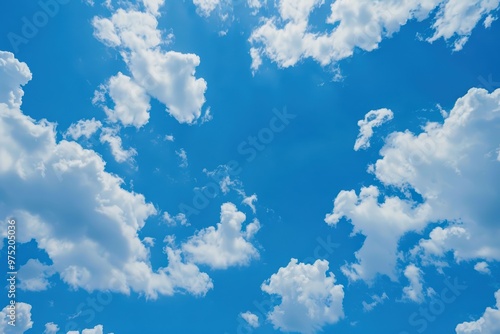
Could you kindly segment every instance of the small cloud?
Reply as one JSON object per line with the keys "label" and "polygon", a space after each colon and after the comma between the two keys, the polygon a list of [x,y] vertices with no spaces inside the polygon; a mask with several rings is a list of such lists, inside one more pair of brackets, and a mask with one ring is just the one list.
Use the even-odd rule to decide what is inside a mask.
{"label": "small cloud", "polygon": [[490,274],[491,272],[489,268],[488,263],[483,261],[484,262],[478,262],[474,267],[474,269],[480,273],[485,274]]}
{"label": "small cloud", "polygon": [[259,320],[258,316],[254,314],[249,311],[242,313],[240,313],[240,315],[250,326],[254,328],[258,328],[259,326]]}
{"label": "small cloud", "polygon": [[171,134],[169,135],[165,135],[164,140],[167,141],[173,142],[175,139],[173,135]]}
{"label": "small cloud", "polygon": [[178,151],[174,151],[181,160],[179,167],[183,168],[187,168],[188,166],[188,160],[186,151],[182,148]]}

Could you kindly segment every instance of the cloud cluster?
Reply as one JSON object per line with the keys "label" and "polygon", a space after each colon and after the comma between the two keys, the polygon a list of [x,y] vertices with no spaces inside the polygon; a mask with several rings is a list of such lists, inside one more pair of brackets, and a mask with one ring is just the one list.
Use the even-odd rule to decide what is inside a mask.
{"label": "cloud cluster", "polygon": [[[343,271],[352,279],[372,280],[377,274],[385,274],[395,280],[397,276],[395,269],[398,253],[398,243],[402,236],[410,231],[421,232],[430,223],[439,222],[443,225],[434,228],[427,238],[422,238],[411,252],[412,256],[419,256],[426,263],[437,263],[447,252],[452,251],[457,261],[467,259],[500,260],[500,247],[495,237],[500,233],[498,222],[500,214],[497,200],[500,196],[498,185],[500,176],[500,164],[497,158],[497,151],[500,141],[498,129],[500,125],[500,89],[488,94],[486,90],[473,88],[464,96],[458,99],[444,123],[428,122],[419,134],[414,134],[409,131],[391,133],[385,140],[385,144],[380,153],[382,157],[368,168],[385,187],[400,190],[401,195],[383,195],[378,186],[363,187],[358,196],[354,190],[340,192],[334,201],[334,210],[324,218],[328,224],[335,225],[343,216],[354,224],[354,233],[363,233],[366,237],[364,244],[356,254],[357,261],[344,267]],[[422,200],[413,199],[410,190],[418,194]]]}
{"label": "cloud cluster", "polygon": [[[167,251],[168,265],[153,271],[149,259],[149,251],[137,236],[149,217],[156,214],[156,210],[152,204],[147,202],[143,195],[125,190],[121,187],[123,181],[117,176],[106,171],[104,161],[96,152],[83,148],[77,143],[64,140],[57,142],[54,124],[44,120],[38,122],[23,114],[17,105],[8,100],[0,100],[0,191],[7,195],[3,197],[0,212],[2,218],[2,235],[6,234],[5,217],[14,217],[21,222],[25,228],[18,230],[17,241],[22,244],[35,239],[39,248],[46,252],[52,262],[49,268],[36,262],[30,262],[20,271],[21,279],[25,274],[24,288],[39,290],[49,286],[46,280],[48,269],[58,274],[62,280],[73,288],[82,288],[89,291],[98,290],[108,290],[127,293],[134,291],[155,299],[159,294],[170,295],[181,289],[196,295],[204,295],[213,285],[207,274],[201,273],[195,265],[184,262],[176,251]],[[26,65],[16,60],[0,64],[0,72],[14,72],[17,68],[27,81],[31,76]],[[13,95],[1,91],[3,97]],[[13,82],[6,87],[14,87]],[[5,56],[12,59],[12,55]]]}
{"label": "cloud cluster", "polygon": [[106,95],[110,96],[115,105],[114,109],[104,108],[110,121],[120,121],[125,125],[132,125],[139,127],[147,123],[149,116],[149,95],[165,105],[168,113],[181,123],[194,123],[200,116],[202,107],[205,102],[204,94],[207,87],[206,80],[195,77],[195,69],[200,63],[200,58],[196,55],[162,50],[162,33],[158,28],[159,9],[164,1],[144,1],[145,11],[140,11],[133,7],[126,9],[119,8],[110,18],[96,17],[92,21],[95,37],[107,45],[118,49],[131,73],[131,77],[119,73],[102,86],[98,92],[96,101],[103,100]]}
{"label": "cloud cluster", "polygon": [[281,67],[293,66],[303,58],[312,58],[323,66],[333,63],[351,56],[356,48],[368,51],[376,50],[384,38],[390,37],[411,20],[423,21],[434,14],[432,27],[435,33],[426,40],[432,42],[442,38],[453,43],[455,50],[460,50],[466,42],[474,27],[484,18],[491,24],[494,17],[490,15],[499,5],[499,0],[419,0],[395,1],[385,0],[381,1],[363,0],[357,1],[345,0],[327,1],[330,5],[330,14],[325,22],[330,26],[323,32],[315,32],[313,27],[316,23],[310,22],[311,14],[320,7],[325,5],[325,0],[281,0],[277,2],[278,15],[263,19],[262,24],[253,31],[249,40],[252,44],[251,55],[253,60],[251,68],[255,71],[260,66],[262,56],[266,56]]}
{"label": "cloud cluster", "polygon": [[369,111],[365,116],[363,120],[358,121],[359,130],[359,134],[354,146],[354,150],[357,151],[361,149],[366,149],[370,147],[370,140],[373,135],[373,128],[378,127],[387,122],[393,119],[393,113],[391,110],[384,108],[381,109]]}

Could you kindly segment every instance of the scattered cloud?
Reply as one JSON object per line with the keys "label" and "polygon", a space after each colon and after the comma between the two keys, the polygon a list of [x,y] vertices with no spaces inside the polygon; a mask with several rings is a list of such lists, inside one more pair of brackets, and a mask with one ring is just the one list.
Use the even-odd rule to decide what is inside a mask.
{"label": "scattered cloud", "polygon": [[137,155],[137,151],[134,148],[124,149],[122,145],[122,141],[121,137],[119,137],[117,129],[107,128],[103,128],[101,133],[100,138],[101,143],[108,143],[111,149],[112,154],[114,158],[117,162],[122,163],[128,161],[130,162],[133,161],[133,157]]}
{"label": "scattered cloud", "polygon": [[[398,242],[403,235],[410,231],[420,232],[431,222],[447,222],[437,227],[429,234],[430,239],[422,239],[411,254],[418,255],[432,263],[434,258],[439,257],[452,250],[456,260],[483,258],[487,260],[500,260],[500,248],[495,236],[500,232],[497,222],[499,213],[496,200],[500,195],[497,185],[499,178],[496,151],[498,144],[498,127],[500,123],[500,89],[490,93],[483,89],[474,88],[457,100],[444,123],[428,122],[419,134],[414,134],[409,131],[391,133],[385,140],[385,146],[379,151],[382,157],[368,169],[384,186],[401,190],[401,197],[383,195],[383,202],[378,202],[381,195],[379,188],[374,186],[363,187],[358,197],[354,190],[340,192],[334,202],[334,209],[324,220],[333,226],[344,216],[354,224],[354,233],[361,233],[367,237],[360,250],[356,252],[357,263],[349,264],[342,271],[352,279],[373,279],[377,273],[384,274],[396,280],[395,268],[398,254]],[[423,200],[412,199],[409,190],[415,191]]]}
{"label": "scattered cloud", "polygon": [[43,333],[44,334],[57,334],[60,329],[59,329],[58,325],[52,322],[50,322],[45,324],[45,329]]}
{"label": "scattered cloud", "polygon": [[[203,295],[214,286],[207,274],[201,273],[195,265],[185,263],[176,251],[167,251],[168,266],[152,270],[148,248],[139,239],[138,234],[148,218],[156,214],[155,207],[140,194],[122,189],[123,180],[105,170],[105,164],[100,155],[93,151],[82,147],[74,141],[56,140],[55,124],[43,120],[38,122],[23,114],[20,109],[0,101],[0,191],[18,190],[3,199],[4,205],[0,206],[0,217],[16,216],[26,227],[17,231],[17,243],[22,244],[35,240],[39,249],[45,252],[52,263],[51,267],[61,280],[74,289],[82,288],[88,291],[105,290],[127,294],[134,291],[153,299],[160,295],[171,295],[179,291],[186,291],[195,295]],[[4,72],[3,66],[11,67],[7,71],[12,73],[17,69],[25,72],[25,66],[14,61],[0,63],[0,72]],[[2,220],[2,235],[6,235],[6,221]],[[1,91],[0,96],[12,96]],[[68,226],[67,221],[75,222]]]}
{"label": "scattered cloud", "polygon": [[277,3],[278,15],[262,19],[262,24],[253,31],[249,39],[251,44],[252,68],[254,72],[260,65],[262,56],[266,56],[281,67],[293,66],[303,59],[311,58],[325,66],[351,56],[356,48],[368,51],[376,50],[384,38],[389,38],[412,20],[422,21],[434,15],[433,29],[435,33],[426,40],[433,42],[441,38],[452,42],[456,51],[461,49],[479,21],[500,6],[498,0],[475,0],[466,2],[459,0],[409,0],[402,4],[398,2],[365,0],[359,1],[343,0],[327,1],[330,5],[330,14],[326,20],[331,28],[324,32],[314,32],[314,23],[310,22],[310,17],[315,10],[325,5],[324,0],[310,0],[304,1],[282,0]]}
{"label": "scattered cloud", "polygon": [[165,222],[170,226],[175,226],[179,224],[183,226],[188,226],[190,225],[185,214],[183,213],[179,213],[175,216],[171,216],[168,212],[164,212],[162,217]]}
{"label": "scattered cloud", "polygon": [[188,166],[188,159],[186,151],[182,148],[178,151],[175,151],[176,155],[180,158],[181,162],[180,161],[179,167],[183,168],[187,168]]}
{"label": "scattered cloud", "polygon": [[369,303],[365,301],[362,302],[364,312],[368,312],[372,310],[377,306],[380,304],[383,304],[386,299],[388,299],[388,297],[386,293],[385,292],[381,295],[374,295],[371,297],[373,301]]}
{"label": "scattered cloud", "polygon": [[390,120],[393,119],[393,113],[391,110],[384,108],[380,109],[371,111],[366,114],[363,120],[358,121],[358,125],[360,129],[359,134],[354,146],[354,150],[357,151],[360,149],[366,149],[370,147],[370,140],[373,134],[373,128],[378,127]]}

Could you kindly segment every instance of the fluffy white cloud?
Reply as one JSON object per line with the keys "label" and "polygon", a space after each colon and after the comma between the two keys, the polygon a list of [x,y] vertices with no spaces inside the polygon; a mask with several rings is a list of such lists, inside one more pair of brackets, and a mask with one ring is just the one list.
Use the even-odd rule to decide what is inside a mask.
{"label": "fluffy white cloud", "polygon": [[258,316],[254,314],[249,311],[245,312],[240,314],[240,315],[250,326],[254,328],[258,328],[259,326],[259,320]]}
{"label": "fluffy white cloud", "polygon": [[393,113],[391,110],[385,108],[369,111],[365,116],[363,120],[358,120],[358,125],[360,129],[359,134],[354,146],[354,150],[357,151],[360,149],[365,149],[370,147],[370,140],[373,134],[373,128],[378,127],[388,121],[393,119]]}
{"label": "fluffy white cloud", "polygon": [[[209,277],[192,264],[185,264],[177,252],[167,252],[168,265],[155,271],[151,267],[148,248],[139,239],[138,234],[150,216],[157,214],[154,206],[146,201],[144,195],[126,191],[121,187],[123,180],[105,170],[105,163],[95,151],[82,148],[77,142],[56,141],[55,125],[45,120],[37,122],[24,114],[18,109],[0,101],[0,192],[9,195],[2,197],[0,211],[2,236],[6,234],[6,217],[15,217],[25,228],[18,230],[17,239],[18,243],[25,243],[34,239],[40,249],[46,252],[52,262],[51,268],[59,275],[62,280],[73,288],[82,288],[88,291],[99,290],[109,290],[128,294],[132,290],[155,299],[159,294],[170,295],[181,289],[197,295],[203,295],[213,286]],[[12,61],[5,66],[15,66]],[[3,91],[1,96],[10,96]]]}
{"label": "fluffy white cloud", "polygon": [[270,279],[263,283],[261,287],[265,293],[279,295],[281,299],[281,304],[274,307],[267,316],[275,328],[288,332],[292,331],[306,334],[310,334],[321,330],[323,326],[335,323],[344,316],[342,303],[344,296],[343,285],[335,285],[335,277],[333,273],[327,273],[330,264],[325,260],[316,260],[314,264],[298,263],[297,259],[291,259],[290,263],[285,267],[280,268],[277,273],[273,274]]}
{"label": "fluffy white cloud", "polygon": [[381,295],[373,295],[372,298],[373,301],[369,303],[365,301],[362,302],[364,312],[368,312],[374,309],[377,305],[382,304],[383,304],[386,299],[388,299],[388,296],[385,292]]}
{"label": "fluffy white cloud", "polygon": [[410,284],[403,289],[403,298],[408,299],[415,302],[420,303],[424,301],[423,280],[422,276],[423,274],[421,270],[413,264],[409,264],[406,268],[403,275],[407,278]]}
{"label": "fluffy white cloud", "polygon": [[[384,186],[402,190],[402,197],[387,196],[379,203],[380,190],[373,186],[362,188],[359,197],[353,191],[341,191],[334,202],[334,211],[324,219],[330,224],[335,224],[344,216],[354,224],[354,233],[361,233],[367,236],[363,246],[356,254],[357,262],[346,267],[344,272],[352,278],[372,279],[377,273],[385,274],[394,279],[399,239],[409,231],[421,232],[430,222],[443,222],[447,226],[438,226],[430,234],[428,239],[422,239],[412,253],[428,260],[441,256],[451,250],[457,260],[481,258],[491,260],[500,260],[500,247],[496,237],[500,232],[498,221],[500,214],[497,200],[500,196],[498,184],[500,165],[496,157],[496,150],[500,141],[500,89],[489,94],[486,90],[473,88],[464,96],[458,99],[444,123],[429,122],[418,135],[408,131],[391,133],[386,139],[386,143],[380,152],[382,158],[368,168]],[[422,197],[422,203],[413,200],[407,191],[411,189]]]}
{"label": "fluffy white cloud", "polygon": [[150,115],[149,113],[150,107],[150,99],[144,88],[136,83],[129,77],[120,72],[115,76],[111,77],[106,84],[100,86],[100,91],[95,94],[94,103],[98,102],[103,103],[107,93],[114,103],[114,108],[111,109],[104,105],[102,106],[106,114],[109,121],[114,123],[119,122],[125,126],[134,126],[138,129],[148,123]]}
{"label": "fluffy white cloud", "polygon": [[31,291],[39,291],[46,290],[50,285],[48,279],[52,276],[54,272],[50,266],[42,264],[39,260],[35,259],[30,259],[27,263],[20,268],[18,272],[18,277],[17,277],[19,281],[18,285],[20,289]]}
{"label": "fluffy white cloud", "polygon": [[56,333],[60,330],[58,326],[58,325],[52,322],[45,324],[45,329],[43,333],[44,334],[58,334]]}
{"label": "fluffy white cloud", "polygon": [[11,314],[10,310],[11,305],[5,306],[1,312],[0,310],[0,332],[4,334],[22,334],[31,329],[33,325],[33,321],[31,319],[31,310],[32,306],[29,304],[21,302],[17,302],[15,308],[16,308],[15,315],[15,326],[10,325],[9,322],[13,320],[10,316]]}
{"label": "fluffy white cloud", "polygon": [[208,17],[221,3],[221,0],[193,0],[193,3],[197,8],[198,13],[202,16]]}
{"label": "fluffy white cloud", "polygon": [[76,123],[71,124],[67,131],[64,134],[64,138],[70,137],[74,140],[78,140],[80,137],[84,137],[88,139],[102,127],[102,123],[94,118],[90,120],[80,120]]}
{"label": "fluffy white cloud", "polygon": [[177,215],[173,216],[168,213],[169,212],[164,212],[163,216],[162,216],[164,221],[170,226],[175,226],[179,224],[183,226],[188,226],[190,225],[185,214],[183,213],[178,213]]}
{"label": "fluffy white cloud", "polygon": [[[461,50],[475,27],[482,18],[486,17],[484,25],[488,28],[491,24],[493,16],[487,15],[494,11],[500,5],[500,0],[473,0],[469,1],[457,0],[448,0],[440,8],[439,12],[433,25],[435,32],[433,36],[427,40],[432,42],[440,38],[448,40],[454,37],[458,37],[454,43],[454,50],[457,51]],[[490,21],[488,24],[486,20]]]}
{"label": "fluffy white cloud", "polygon": [[460,49],[466,41],[472,30],[481,19],[498,7],[498,0],[430,0],[382,1],[362,0],[358,1],[344,0],[330,1],[330,15],[325,22],[333,27],[327,32],[314,32],[313,27],[309,20],[313,11],[324,4],[324,0],[307,0],[303,1],[287,0],[279,0],[278,5],[279,15],[264,19],[262,25],[253,30],[250,40],[253,47],[252,58],[252,68],[255,70],[260,62],[260,58],[263,54],[283,68],[292,66],[304,58],[312,58],[324,66],[351,56],[356,47],[370,52],[378,47],[383,38],[390,37],[410,20],[423,21],[439,7],[433,23],[434,35],[427,40],[431,42],[441,38],[454,40],[456,50]]}
{"label": "fluffy white cloud", "polygon": [[485,274],[490,274],[491,272],[490,270],[487,262],[482,261],[475,264],[474,269],[480,273]]}
{"label": "fluffy white cloud", "polygon": [[3,80],[0,80],[0,101],[7,104],[10,107],[15,108],[19,108],[21,104],[21,99],[24,93],[21,87],[31,80],[32,75],[27,65],[17,60],[11,52],[0,51],[0,76]]}
{"label": "fluffy white cloud", "polygon": [[[86,329],[82,330],[81,334],[103,334],[103,325],[97,325],[92,329]],[[70,331],[66,334],[80,334],[80,332],[78,331]]]}
{"label": "fluffy white cloud", "polygon": [[[95,37],[107,45],[118,48],[132,75],[134,82],[145,90],[147,94],[157,99],[167,107],[167,111],[181,123],[192,123],[200,117],[202,107],[205,102],[204,94],[207,87],[206,80],[195,78],[195,69],[200,63],[200,58],[194,54],[185,54],[173,51],[161,51],[162,39],[161,31],[157,29],[158,23],[155,11],[141,12],[133,9],[127,10],[119,9],[109,18],[94,17],[92,24],[95,30]],[[145,109],[144,98],[135,103],[141,110]],[[162,2],[155,2],[160,6]],[[140,115],[146,115],[143,111]]]}
{"label": "fluffy white cloud", "polygon": [[259,252],[249,241],[260,228],[260,225],[257,219],[250,223],[243,229],[243,223],[246,219],[245,214],[237,210],[236,206],[231,203],[226,203],[221,206],[220,221],[216,227],[211,226],[203,229],[189,239],[186,243],[182,244],[182,249],[188,259],[195,263],[208,265],[212,268],[217,269],[224,269],[231,266],[240,265],[248,265],[251,260],[259,257]]}
{"label": "fluffy white cloud", "polygon": [[122,141],[121,137],[119,137],[116,129],[108,128],[103,128],[101,133],[100,138],[101,143],[108,143],[111,149],[112,154],[115,160],[120,163],[127,161],[131,161],[134,156],[137,155],[137,151],[133,147],[126,150],[122,147]]}
{"label": "fluffy white cloud", "polygon": [[488,334],[496,334],[500,333],[500,289],[495,293],[496,303],[496,308],[487,307],[482,317],[475,321],[462,323],[456,326],[456,334],[471,334],[475,333]]}
{"label": "fluffy white cloud", "polygon": [[376,186],[362,187],[358,197],[354,190],[348,191],[341,191],[337,196],[334,202],[334,211],[326,216],[325,221],[330,225],[335,225],[343,216],[352,221],[354,228],[353,233],[360,233],[367,236],[361,249],[355,253],[358,263],[349,264],[342,268],[343,273],[353,280],[361,279],[368,280],[374,279],[377,273],[384,274],[394,280],[398,279],[395,267],[398,259],[397,252],[398,242],[401,236],[407,232],[420,230],[425,226],[431,211],[430,205],[422,204],[417,206],[411,201],[392,196],[384,196],[384,201],[379,203],[380,191]]}

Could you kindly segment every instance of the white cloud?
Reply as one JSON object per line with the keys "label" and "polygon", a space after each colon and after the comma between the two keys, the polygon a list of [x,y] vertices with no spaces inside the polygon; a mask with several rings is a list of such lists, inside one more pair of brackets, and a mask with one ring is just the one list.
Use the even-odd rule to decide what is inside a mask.
{"label": "white cloud", "polygon": [[114,158],[117,162],[122,163],[128,161],[132,161],[134,156],[137,155],[137,151],[133,147],[126,150],[122,147],[122,139],[118,135],[116,129],[108,128],[103,128],[101,133],[100,138],[101,143],[108,143],[111,149],[112,154]]}
{"label": "white cloud", "polygon": [[485,274],[490,274],[491,272],[490,270],[487,262],[482,261],[475,264],[474,269],[480,273]]}
{"label": "white cloud", "polygon": [[223,269],[237,265],[248,265],[251,260],[259,258],[259,252],[249,241],[260,228],[260,224],[256,219],[250,223],[243,229],[243,223],[246,219],[245,214],[237,210],[236,206],[231,203],[226,203],[221,206],[220,222],[216,227],[210,226],[200,231],[190,238],[186,243],[182,244],[182,249],[188,259],[195,263],[208,265],[212,268],[217,269]]}
{"label": "white cloud", "polygon": [[0,51],[0,76],[3,80],[0,80],[0,101],[7,104],[10,108],[19,108],[21,104],[21,99],[24,93],[21,87],[31,80],[32,75],[27,65],[15,59],[13,54],[9,52]]}
{"label": "white cloud", "polygon": [[165,135],[164,140],[173,142],[175,139],[173,135]]}
{"label": "white cloud", "polygon": [[372,298],[373,301],[370,303],[363,301],[362,303],[364,312],[368,312],[374,309],[377,305],[382,304],[383,304],[386,299],[388,299],[388,297],[386,293],[385,292],[381,295],[373,295]]}
{"label": "white cloud", "polygon": [[102,98],[99,97],[108,94],[114,104],[114,108],[111,109],[104,105],[102,105],[109,121],[114,123],[119,122],[124,126],[134,126],[138,129],[148,123],[150,115],[149,113],[150,107],[150,99],[143,87],[134,82],[134,80],[118,71],[118,74],[110,78],[106,84],[100,86],[100,91],[95,94],[99,98],[95,98],[94,101],[98,100],[102,103]]}
{"label": "white cloud", "polygon": [[360,149],[365,149],[370,147],[370,140],[373,134],[373,128],[378,127],[388,121],[393,119],[393,113],[391,110],[385,108],[369,111],[365,116],[363,120],[358,120],[358,125],[360,129],[359,134],[354,146],[354,150],[357,151]]}
{"label": "white cloud", "polygon": [[33,325],[33,321],[31,319],[31,310],[32,306],[29,304],[21,302],[17,302],[15,306],[15,326],[10,325],[9,322],[13,320],[10,316],[11,316],[11,312],[10,305],[5,306],[1,312],[0,310],[0,332],[4,334],[22,334],[31,329]]}
{"label": "white cloud", "polygon": [[74,140],[78,140],[80,137],[84,137],[88,139],[102,127],[102,123],[94,118],[90,120],[80,120],[76,123],[71,124],[67,131],[64,134],[64,138],[70,137]]}
{"label": "white cloud", "polygon": [[183,213],[179,213],[175,216],[171,216],[168,212],[164,212],[162,217],[165,222],[170,226],[175,226],[179,224],[183,226],[188,226],[190,225],[185,214]]}
{"label": "white cloud", "polygon": [[242,203],[248,205],[252,210],[255,215],[256,212],[256,208],[254,202],[256,202],[258,199],[256,194],[254,194],[250,196],[244,196]]}
{"label": "white cloud", "polygon": [[403,289],[403,298],[419,303],[423,303],[424,299],[422,271],[417,267],[413,264],[409,264],[404,271],[404,275],[408,280],[410,284]]}
{"label": "white cloud", "polygon": [[475,333],[488,334],[496,334],[500,333],[500,289],[495,293],[496,303],[496,308],[487,307],[482,317],[475,321],[462,323],[456,326],[456,334],[471,334]]}
{"label": "white cloud", "polygon": [[161,31],[157,29],[158,23],[155,13],[118,9],[110,19],[95,17],[92,23],[94,27],[96,38],[109,46],[118,48],[128,67],[136,84],[140,85],[151,96],[157,99],[167,107],[167,112],[182,123],[192,123],[200,117],[202,107],[205,102],[204,94],[207,88],[206,80],[195,78],[195,69],[200,63],[200,58],[194,54],[185,54],[173,51],[161,51],[162,37]]}
{"label": "white cloud", "polygon": [[266,315],[276,329],[287,332],[291,331],[306,334],[311,334],[321,330],[323,326],[335,323],[344,316],[342,303],[344,296],[343,285],[335,285],[335,277],[333,273],[327,273],[330,264],[325,260],[316,260],[314,264],[298,263],[297,259],[291,259],[290,263],[285,267],[280,268],[277,273],[273,274],[270,279],[263,283],[261,287],[265,293],[279,295],[281,299],[281,304],[274,307],[272,311]]}
{"label": "white cloud", "polygon": [[193,4],[197,7],[197,12],[202,16],[208,17],[221,3],[221,0],[193,0]]}
{"label": "white cloud", "polygon": [[45,329],[43,333],[44,334],[58,334],[56,333],[60,330],[58,326],[58,325],[52,322],[50,322],[45,324]]}
{"label": "white cloud", "polygon": [[[82,330],[81,334],[103,334],[103,325],[97,325],[92,329],[86,329]],[[70,331],[66,334],[80,334],[80,332],[78,331]]]}
{"label": "white cloud", "polygon": [[441,6],[433,26],[435,32],[433,36],[427,40],[431,42],[435,41],[440,38],[447,40],[457,36],[454,46],[455,51],[461,50],[479,21],[497,8],[500,4],[500,0],[473,0],[469,1],[457,0],[448,0],[445,4]]}
{"label": "white cloud", "polygon": [[[353,190],[340,192],[334,202],[334,211],[324,219],[329,224],[335,224],[344,216],[354,224],[354,233],[363,233],[366,237],[364,244],[356,254],[357,261],[344,268],[344,272],[352,278],[372,279],[377,273],[384,274],[396,280],[395,270],[399,239],[409,231],[421,232],[430,222],[447,222],[445,226],[438,226],[430,234],[428,239],[422,239],[412,253],[431,261],[433,257],[441,257],[446,251],[453,251],[456,260],[473,259],[500,260],[500,246],[496,237],[500,232],[498,225],[500,188],[496,186],[499,181],[499,162],[496,158],[496,150],[500,141],[498,130],[500,123],[500,89],[490,94],[485,90],[472,88],[463,98],[459,98],[444,123],[429,122],[418,135],[409,131],[392,133],[386,138],[386,142],[380,153],[382,157],[368,169],[384,186],[402,190],[403,197],[391,196],[379,202],[380,190],[373,186],[362,188],[359,198]],[[422,197],[422,203],[415,202],[407,192],[410,188]]]}
{"label": "white cloud", "polygon": [[397,32],[410,20],[424,20],[439,7],[440,9],[435,16],[433,25],[434,35],[427,40],[431,42],[441,38],[454,41],[456,50],[460,49],[466,41],[472,30],[481,19],[498,7],[498,0],[474,0],[470,1],[454,0],[409,0],[402,3],[398,1],[382,1],[362,0],[358,1],[344,0],[330,1],[330,14],[326,21],[332,28],[325,32],[315,32],[309,18],[314,10],[325,4],[324,0],[310,0],[298,2],[294,0],[279,0],[278,5],[279,15],[263,19],[262,24],[253,31],[250,39],[254,52],[252,52],[252,69],[255,70],[260,62],[260,58],[263,54],[282,67],[293,66],[303,58],[312,58],[324,66],[352,56],[355,47],[369,52],[378,48],[381,41]]}
{"label": "white cloud", "polygon": [[[2,198],[0,209],[2,235],[6,235],[6,217],[16,217],[25,228],[18,230],[17,241],[21,244],[35,240],[39,249],[46,252],[52,263],[51,268],[59,275],[60,279],[74,289],[81,288],[88,291],[107,290],[128,294],[131,290],[155,299],[158,295],[171,295],[180,290],[203,296],[213,285],[207,274],[201,273],[195,265],[184,263],[177,252],[167,252],[168,266],[153,270],[150,261],[149,249],[139,239],[138,234],[149,217],[156,214],[155,207],[140,194],[122,189],[123,180],[105,170],[105,163],[95,151],[82,148],[77,142],[62,140],[57,143],[55,125],[45,120],[37,122],[16,108],[11,108],[0,100],[0,192],[10,191],[10,196]],[[14,61],[0,66],[11,66],[15,66]],[[10,96],[1,91],[0,96]]]}
{"label": "white cloud", "polygon": [[187,168],[188,166],[188,159],[186,151],[182,148],[178,151],[175,151],[176,155],[180,158],[181,162],[180,161],[179,167],[183,168]]}
{"label": "white cloud", "polygon": [[20,289],[31,291],[39,291],[46,290],[50,285],[48,280],[54,273],[51,267],[43,264],[37,259],[30,259],[27,263],[20,268],[18,272],[18,278],[19,282],[18,285]]}
{"label": "white cloud", "polygon": [[254,328],[258,328],[259,326],[259,320],[258,316],[254,314],[249,311],[245,312],[240,314],[240,315],[250,326]]}

